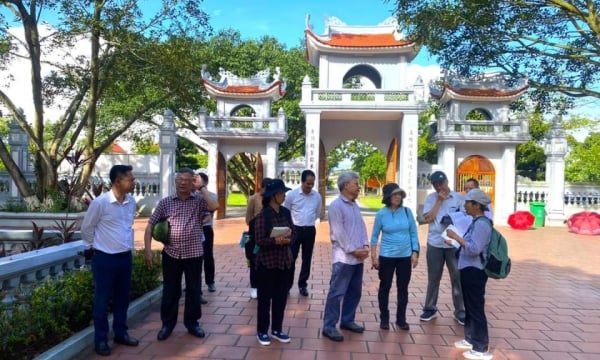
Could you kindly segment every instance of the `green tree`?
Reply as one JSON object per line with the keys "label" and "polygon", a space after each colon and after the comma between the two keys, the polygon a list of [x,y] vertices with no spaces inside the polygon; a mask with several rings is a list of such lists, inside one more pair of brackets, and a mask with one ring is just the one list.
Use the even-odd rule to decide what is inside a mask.
{"label": "green tree", "polygon": [[[0,90],[0,101],[30,138],[34,148],[34,163],[37,179],[35,193],[7,152],[4,142],[0,141],[0,157],[5,163],[21,194],[31,201],[41,201],[58,187],[58,166],[71,153],[82,138],[86,161],[80,181],[82,185],[86,184],[98,156],[136,121],[151,122],[152,116],[174,106],[190,113],[204,102],[197,80],[200,72],[194,48],[208,27],[208,17],[200,8],[200,2],[188,0],[162,0],[154,13],[145,8],[143,14],[137,0],[37,1],[10,0],[0,2],[0,66],[5,66],[16,58],[25,55],[31,66],[32,91],[29,95],[34,109],[33,119],[25,119],[12,98]],[[45,108],[61,98],[66,98],[68,105],[56,125],[49,142],[45,141],[46,127]],[[55,61],[41,56],[57,49],[67,50],[83,39],[88,44],[87,53],[69,62],[62,59]],[[16,34],[9,32],[6,13],[22,25],[23,40],[17,39]],[[49,34],[43,34],[41,24],[49,20],[56,21]],[[49,69],[49,75],[44,76],[44,69]]]}
{"label": "green tree", "polygon": [[[228,29],[219,32],[208,40],[201,51],[208,70],[212,74],[217,74],[219,69],[223,68],[241,77],[249,77],[267,68],[273,73],[278,66],[281,71],[282,77],[286,82],[285,96],[273,103],[271,116],[276,116],[280,108],[284,110],[287,117],[287,141],[279,145],[279,161],[285,161],[304,155],[305,147],[305,118],[299,106],[301,98],[301,85],[304,78],[307,74],[315,85],[319,76],[317,70],[306,61],[304,49],[299,47],[288,49],[274,38],[267,36],[257,39],[243,40],[238,30]],[[228,160],[228,174],[243,193],[250,194],[254,186],[255,159],[253,154],[247,153],[241,153]],[[207,111],[212,111],[216,110],[216,103],[211,100],[207,105]],[[240,112],[235,116],[249,116],[249,112]]]}
{"label": "green tree", "polygon": [[572,136],[568,136],[569,152],[565,160],[565,177],[567,181],[572,182],[594,183],[599,185],[600,181],[600,155],[600,133],[594,132],[589,134],[583,142],[579,142]]}
{"label": "green tree", "polygon": [[380,151],[376,151],[372,153],[365,159],[364,164],[360,172],[361,176],[364,180],[372,179],[372,178],[377,180],[379,184],[379,193],[381,193],[382,188],[385,183],[386,178],[387,166],[387,159]]}
{"label": "green tree", "polygon": [[340,144],[330,151],[327,158],[327,162],[328,170],[331,171],[343,160],[350,160],[352,163],[351,169],[356,172],[360,173],[364,165],[366,158],[378,150],[377,148],[368,142],[356,139],[352,139]]}
{"label": "green tree", "polygon": [[178,144],[176,150],[176,166],[178,169],[183,167],[187,167],[193,169],[207,168],[208,164],[208,157],[206,153],[201,153],[198,148],[194,143],[187,139],[183,137],[178,137]]}
{"label": "green tree", "polygon": [[[549,93],[558,92],[574,97],[590,96],[600,98],[600,91],[597,85],[600,74],[598,69],[600,42],[600,26],[597,1],[561,1],[539,0],[523,1],[501,0],[474,1],[470,0],[450,1],[428,0],[397,0],[395,8],[401,31],[418,44],[425,45],[438,60],[442,67],[463,74],[478,73],[490,68],[499,69],[515,77],[528,74],[529,83],[536,91],[533,95],[544,105]],[[557,106],[564,107],[564,99],[559,99]]]}

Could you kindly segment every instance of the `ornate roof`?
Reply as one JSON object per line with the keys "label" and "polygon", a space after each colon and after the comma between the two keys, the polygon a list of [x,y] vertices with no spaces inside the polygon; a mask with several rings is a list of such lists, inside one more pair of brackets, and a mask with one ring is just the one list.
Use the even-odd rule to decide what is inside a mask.
{"label": "ornate roof", "polygon": [[314,66],[318,61],[318,56],[320,52],[329,53],[346,53],[350,54],[363,53],[367,54],[388,53],[406,53],[412,59],[416,54],[418,50],[415,46],[414,42],[407,40],[399,30],[397,19],[391,17],[379,24],[374,26],[348,26],[336,17],[329,17],[325,19],[325,33],[322,35],[318,35],[313,32],[313,27],[310,23],[310,15],[307,15],[306,20],[305,39],[308,58]]}
{"label": "ornate roof", "polygon": [[518,99],[529,87],[527,77],[515,79],[506,74],[494,73],[481,74],[470,77],[466,77],[452,73],[448,73],[439,81],[429,83],[430,91],[432,97],[443,103],[453,99],[459,100],[480,101],[512,101]]}
{"label": "ornate roof", "polygon": [[202,83],[205,87],[208,93],[215,97],[242,98],[250,98],[261,99],[270,98],[277,100],[285,95],[286,84],[285,80],[280,79],[281,74],[279,66],[276,71],[272,76],[272,81],[268,81],[271,76],[270,68],[263,70],[248,78],[242,78],[222,68],[219,69],[219,80],[215,81],[207,70],[207,66],[203,64],[201,73],[202,75]]}

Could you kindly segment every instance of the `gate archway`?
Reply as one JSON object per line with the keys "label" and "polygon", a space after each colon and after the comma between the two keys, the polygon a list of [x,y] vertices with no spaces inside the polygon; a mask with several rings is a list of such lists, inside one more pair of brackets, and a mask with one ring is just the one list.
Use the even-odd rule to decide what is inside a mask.
{"label": "gate archway", "polygon": [[472,155],[463,160],[458,166],[456,174],[456,182],[455,187],[456,191],[463,192],[465,191],[465,183],[468,179],[473,178],[479,182],[479,188],[484,192],[489,195],[492,201],[492,209],[494,205],[495,193],[495,170],[493,164],[485,157],[478,155]]}

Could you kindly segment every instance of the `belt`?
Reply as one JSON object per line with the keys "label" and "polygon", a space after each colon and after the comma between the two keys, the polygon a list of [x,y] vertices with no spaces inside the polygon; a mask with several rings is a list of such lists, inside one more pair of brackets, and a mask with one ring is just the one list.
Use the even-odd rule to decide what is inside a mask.
{"label": "belt", "polygon": [[117,253],[108,253],[95,249],[94,251],[102,254],[105,255],[117,257],[131,256],[132,253],[131,250],[126,251]]}
{"label": "belt", "polygon": [[315,226],[300,226],[294,225],[294,228],[301,230],[304,230],[315,229]]}

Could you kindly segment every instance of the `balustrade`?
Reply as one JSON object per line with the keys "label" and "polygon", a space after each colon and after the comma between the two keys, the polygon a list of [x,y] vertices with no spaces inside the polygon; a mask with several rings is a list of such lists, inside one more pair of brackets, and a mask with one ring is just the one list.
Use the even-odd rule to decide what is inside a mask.
{"label": "balustrade", "polygon": [[32,287],[50,277],[55,278],[62,275],[66,271],[80,269],[85,263],[84,257],[80,255],[86,246],[83,240],[77,241],[18,254],[0,258],[0,302],[5,305],[15,302],[19,294],[27,293]]}

